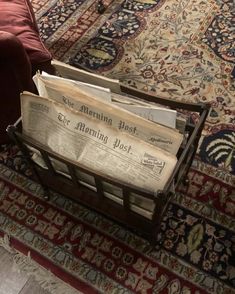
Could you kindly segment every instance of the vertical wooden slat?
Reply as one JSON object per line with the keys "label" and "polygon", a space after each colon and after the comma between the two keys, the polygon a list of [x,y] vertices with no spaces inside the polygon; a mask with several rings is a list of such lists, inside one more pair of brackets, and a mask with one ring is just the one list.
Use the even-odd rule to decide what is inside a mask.
{"label": "vertical wooden slat", "polygon": [[43,159],[47,166],[51,174],[54,175],[56,174],[55,170],[47,153],[48,152],[43,151],[45,150],[40,150],[41,156],[42,154]]}
{"label": "vertical wooden slat", "polygon": [[100,197],[104,197],[103,185],[102,182],[99,177],[95,176],[95,181],[97,192],[98,193]]}
{"label": "vertical wooden slat", "polygon": [[125,209],[130,210],[130,190],[126,188],[124,188],[122,189],[123,195],[123,205]]}
{"label": "vertical wooden slat", "polygon": [[69,171],[69,173],[75,186],[79,187],[80,185],[78,181],[78,180],[75,169],[71,164],[66,164]]}

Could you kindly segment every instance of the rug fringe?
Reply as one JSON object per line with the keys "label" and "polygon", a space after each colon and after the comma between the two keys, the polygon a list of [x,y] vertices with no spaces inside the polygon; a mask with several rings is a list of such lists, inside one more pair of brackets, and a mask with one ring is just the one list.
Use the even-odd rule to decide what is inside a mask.
{"label": "rug fringe", "polygon": [[5,234],[4,237],[0,237],[0,247],[2,247],[7,251],[10,253],[14,253],[15,250],[12,248],[11,248],[10,244],[10,240],[9,236]]}
{"label": "rug fringe", "polygon": [[10,246],[10,238],[8,235],[4,235],[4,237],[0,237],[0,246],[2,247],[10,253],[15,266],[17,270],[24,273],[28,276],[33,277],[36,282],[40,285],[42,289],[47,291],[53,294],[81,294],[83,293],[73,288],[55,276],[55,275],[38,264],[32,259],[29,251],[27,256],[19,252]]}

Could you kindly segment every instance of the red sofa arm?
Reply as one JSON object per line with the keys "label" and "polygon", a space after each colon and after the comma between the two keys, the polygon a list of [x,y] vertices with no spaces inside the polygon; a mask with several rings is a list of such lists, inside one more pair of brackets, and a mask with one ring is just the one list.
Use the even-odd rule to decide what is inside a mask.
{"label": "red sofa arm", "polygon": [[14,123],[20,116],[20,93],[25,90],[35,92],[35,87],[32,80],[31,71],[31,65],[28,57],[24,48],[22,44],[17,37],[10,33],[2,31],[0,31],[0,144],[8,143],[9,138],[6,132],[7,125]]}
{"label": "red sofa arm", "polygon": [[[4,85],[3,80],[7,80],[4,76],[6,75],[6,70],[8,67],[11,74],[11,78],[15,77],[20,91],[24,90],[33,91],[34,89],[31,72],[31,64],[28,56],[21,42],[17,37],[12,34],[8,32],[0,31],[0,57],[1,67],[0,71],[1,83],[3,87]],[[11,83],[11,87],[15,87],[13,83],[12,85],[12,81],[7,81]]]}

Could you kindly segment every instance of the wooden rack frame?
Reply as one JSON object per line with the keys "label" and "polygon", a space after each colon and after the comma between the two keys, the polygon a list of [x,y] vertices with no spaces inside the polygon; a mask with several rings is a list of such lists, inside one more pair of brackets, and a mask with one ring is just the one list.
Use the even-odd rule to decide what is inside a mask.
{"label": "wooden rack frame", "polygon": [[[142,235],[152,243],[156,243],[157,232],[163,216],[169,202],[172,197],[172,186],[177,187],[180,182],[187,182],[187,173],[190,167],[197,149],[202,130],[210,108],[209,104],[197,104],[183,103],[159,98],[125,86],[121,86],[122,93],[144,101],[148,101],[166,106],[172,109],[198,113],[198,120],[195,125],[190,119],[186,125],[186,131],[188,134],[185,144],[179,150],[177,154],[178,161],[172,174],[165,186],[163,190],[154,195],[137,189],[128,185],[124,185],[115,180],[111,180],[80,167],[73,162],[53,152],[41,144],[22,134],[20,125],[12,125],[8,126],[7,131],[9,135],[17,144],[25,157],[29,163],[37,182],[43,186],[45,199],[49,199],[49,190],[51,189],[73,199],[79,203],[102,214]],[[137,213],[130,209],[131,204],[130,199],[131,193],[136,193],[147,199],[153,200],[155,204],[153,215],[151,220]],[[104,196],[103,183],[105,181],[121,189],[123,198],[123,206]],[[94,177],[96,186],[96,192],[80,184],[76,171],[79,170]],[[37,165],[31,158],[30,152],[27,145],[36,148],[41,154],[47,166],[46,170]],[[65,164],[69,172],[71,179],[60,174],[54,169],[51,159],[55,159]]]}

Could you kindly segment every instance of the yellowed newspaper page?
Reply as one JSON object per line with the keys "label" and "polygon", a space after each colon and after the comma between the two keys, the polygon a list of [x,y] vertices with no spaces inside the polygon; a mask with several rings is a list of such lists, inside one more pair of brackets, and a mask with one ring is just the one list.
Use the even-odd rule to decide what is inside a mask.
{"label": "yellowed newspaper page", "polygon": [[112,102],[112,95],[110,89],[102,87],[87,83],[64,78],[49,74],[45,72],[40,73],[38,72],[33,76],[33,80],[39,92],[39,95],[43,96],[43,93],[40,92],[44,89],[43,88],[40,82],[38,85],[38,81],[42,76],[44,80],[53,81],[53,80],[57,83],[62,83],[66,82],[66,84],[78,89],[84,93],[85,94],[90,96],[91,97],[107,102]]}
{"label": "yellowed newspaper page", "polygon": [[113,79],[112,79],[83,70],[72,66],[57,60],[52,60],[51,63],[55,68],[57,72],[57,74],[64,78],[66,78],[84,82],[92,84],[103,87],[108,88],[113,92],[117,93],[121,93],[120,84],[119,85],[119,80]]}
{"label": "yellowed newspaper page", "polygon": [[97,173],[105,176],[150,192],[156,192],[163,189],[173,170],[177,161],[175,156],[126,133],[122,133],[101,121],[88,117],[82,113],[65,107],[61,104],[46,98],[41,97],[30,93],[24,92],[21,96],[21,105],[23,132],[28,136],[38,141],[55,152]]}
{"label": "yellowed newspaper page", "polygon": [[90,118],[96,119],[97,123],[101,121],[108,125],[113,127],[120,132],[127,133],[149,143],[159,147],[173,154],[176,154],[182,142],[183,138],[182,134],[175,130],[150,121],[120,107],[116,105],[91,97],[76,87],[72,87],[71,83],[65,81],[65,80],[58,82],[53,79],[49,80],[38,74],[37,79],[38,90],[41,96],[44,96],[54,100],[76,110]]}

